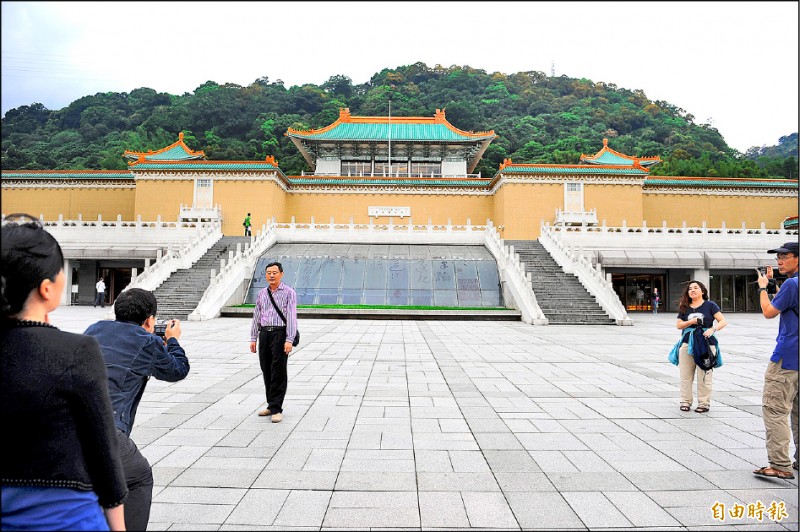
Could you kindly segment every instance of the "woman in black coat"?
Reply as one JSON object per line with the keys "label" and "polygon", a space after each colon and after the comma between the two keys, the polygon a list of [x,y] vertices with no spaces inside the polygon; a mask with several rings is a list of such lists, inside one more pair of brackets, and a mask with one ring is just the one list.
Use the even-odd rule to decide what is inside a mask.
{"label": "woman in black coat", "polygon": [[123,503],[127,489],[119,456],[112,410],[107,388],[105,367],[97,341],[92,337],[60,331],[49,323],[49,313],[58,307],[65,287],[62,252],[57,242],[35,218],[24,215],[24,224],[7,216],[2,225],[2,261],[0,265],[0,331],[2,343],[2,386],[0,390],[1,423],[5,432],[0,444],[0,481],[2,485],[2,529],[81,530],[125,530]]}

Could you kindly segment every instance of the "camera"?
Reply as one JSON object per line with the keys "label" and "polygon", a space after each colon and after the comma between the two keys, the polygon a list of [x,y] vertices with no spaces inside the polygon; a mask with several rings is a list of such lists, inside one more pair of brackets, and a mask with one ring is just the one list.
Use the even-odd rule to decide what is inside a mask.
{"label": "camera", "polygon": [[[769,295],[773,295],[777,293],[777,287],[776,282],[774,278],[770,278],[767,285],[766,290]],[[767,267],[765,266],[756,268],[760,273],[765,276],[767,275]]]}
{"label": "camera", "polygon": [[154,326],[154,334],[164,339],[168,325],[172,324],[173,320],[159,320]]}

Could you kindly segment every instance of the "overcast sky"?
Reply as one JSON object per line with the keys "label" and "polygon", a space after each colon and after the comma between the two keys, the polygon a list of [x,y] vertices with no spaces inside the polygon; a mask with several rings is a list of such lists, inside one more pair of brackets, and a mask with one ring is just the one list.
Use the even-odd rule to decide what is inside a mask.
{"label": "overcast sky", "polygon": [[697,124],[712,123],[733,148],[744,151],[753,146],[775,145],[782,136],[798,131],[798,2],[140,2],[3,2],[2,7],[2,111],[38,102],[55,111],[79,98],[99,92],[129,92],[142,86],[177,95],[193,91],[205,81],[248,85],[260,77],[283,81],[287,87],[306,83],[321,84],[334,75],[346,75],[359,85],[381,70],[421,62],[431,66],[463,65],[504,74],[534,70],[566,76],[613,83],[622,88],[643,90],[650,100],[664,100],[694,115]]}

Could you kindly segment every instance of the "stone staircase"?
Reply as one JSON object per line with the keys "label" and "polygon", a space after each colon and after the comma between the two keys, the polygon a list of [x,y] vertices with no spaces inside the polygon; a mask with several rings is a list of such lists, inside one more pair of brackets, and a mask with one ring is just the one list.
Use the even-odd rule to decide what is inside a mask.
{"label": "stone staircase", "polygon": [[514,251],[525,265],[525,271],[531,273],[533,289],[538,303],[551,325],[570,324],[586,325],[591,324],[615,325],[616,321],[609,316],[583,286],[575,275],[565,273],[538,240],[505,240],[505,244],[514,246]]}
{"label": "stone staircase", "polygon": [[218,272],[220,268],[220,259],[228,260],[228,251],[235,251],[237,242],[244,244],[250,242],[250,237],[221,237],[191,268],[178,270],[156,289],[154,293],[158,303],[158,314],[160,319],[167,319],[176,318],[182,320],[186,320],[188,316],[196,307],[210,282],[210,271],[214,270]]}

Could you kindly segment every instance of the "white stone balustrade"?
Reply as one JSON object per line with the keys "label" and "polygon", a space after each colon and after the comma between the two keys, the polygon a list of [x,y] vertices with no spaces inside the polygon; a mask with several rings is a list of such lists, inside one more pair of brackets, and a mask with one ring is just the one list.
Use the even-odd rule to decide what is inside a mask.
{"label": "white stone balustrade", "polygon": [[212,269],[210,282],[194,311],[188,315],[188,321],[201,321],[218,317],[223,306],[229,303],[233,296],[245,289],[251,278],[258,259],[267,249],[277,242],[277,237],[274,223],[270,221],[257,232],[255,236],[251,236],[251,241],[243,247],[238,242],[235,252],[229,251],[228,260],[220,259],[220,271],[216,275]]}
{"label": "white stone balustrade", "polygon": [[159,216],[156,221],[142,221],[139,215],[135,221],[123,221],[120,215],[114,220],[103,220],[99,215],[97,220],[84,220],[80,214],[77,220],[65,220],[60,214],[58,220],[45,220],[40,215],[40,220],[47,231],[51,233],[59,243],[66,259],[152,259],[157,250],[169,248],[181,249],[187,246],[200,235],[206,232],[211,222],[163,222]]}
{"label": "white stone balustrade", "polygon": [[485,246],[495,258],[505,299],[520,311],[522,321],[535,325],[548,325],[548,320],[539,306],[532,288],[530,274],[526,273],[523,265],[520,261],[518,254],[513,251],[513,246],[506,246],[499,235],[491,220],[487,220],[487,225],[484,232]]}
{"label": "white stone balustrade", "polygon": [[548,225],[542,224],[539,241],[548,252],[565,272],[574,274],[580,282],[595,299],[604,311],[619,325],[632,325],[633,321],[629,317],[626,310],[620,301],[618,296],[613,289],[612,283],[604,276],[601,265],[593,267],[591,262],[580,252],[575,252],[560,239],[553,235],[558,231]]}
{"label": "white stone balustrade", "polygon": [[189,268],[207,252],[222,236],[220,221],[197,223],[197,233],[193,239],[178,249],[168,247],[167,252],[162,255],[158,251],[158,258],[154,263],[149,265],[138,275],[134,277],[125,289],[136,288],[152,291],[156,289],[173,273],[179,269]]}
{"label": "white stone balustrade", "polygon": [[329,238],[333,241],[347,243],[387,243],[410,244],[457,244],[478,245],[484,243],[485,225],[472,225],[469,219],[465,225],[433,224],[429,219],[427,224],[414,224],[412,218],[401,224],[395,224],[393,218],[389,218],[387,224],[376,224],[371,216],[370,222],[365,224],[345,223],[337,224],[332,220],[328,223],[316,224],[313,217],[309,223],[297,223],[293,217],[290,223],[272,223],[277,233],[279,242],[318,242],[320,238]]}
{"label": "white stone balustrade", "polygon": [[485,245],[497,260],[501,276],[501,282],[505,282],[508,291],[504,294],[512,297],[526,323],[546,324],[547,320],[539,308],[518,258],[504,246],[491,222],[487,219],[487,225],[472,225],[468,219],[466,225],[435,225],[429,222],[423,225],[415,225],[411,220],[403,224],[376,224],[372,220],[367,224],[355,224],[351,221],[345,224],[336,224],[334,220],[319,225],[313,219],[308,223],[297,223],[293,217],[290,223],[277,223],[272,219],[251,238],[251,244],[243,250],[237,247],[236,253],[221,265],[220,271],[215,275],[194,312],[189,315],[188,320],[201,321],[219,316],[222,307],[239,301],[232,301],[235,295],[241,294],[252,277],[257,260],[269,247],[278,242],[317,242],[321,240],[348,243],[454,244]]}

